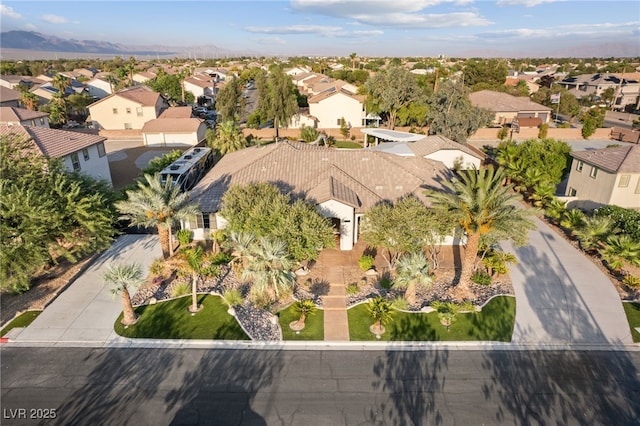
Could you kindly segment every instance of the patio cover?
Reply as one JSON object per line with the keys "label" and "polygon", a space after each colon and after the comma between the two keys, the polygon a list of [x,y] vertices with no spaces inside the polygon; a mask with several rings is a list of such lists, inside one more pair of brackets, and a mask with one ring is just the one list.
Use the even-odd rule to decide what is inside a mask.
{"label": "patio cover", "polygon": [[386,129],[374,128],[363,128],[359,130],[361,130],[364,134],[369,135],[382,140],[394,142],[412,142],[417,141],[424,138],[426,135],[403,132]]}

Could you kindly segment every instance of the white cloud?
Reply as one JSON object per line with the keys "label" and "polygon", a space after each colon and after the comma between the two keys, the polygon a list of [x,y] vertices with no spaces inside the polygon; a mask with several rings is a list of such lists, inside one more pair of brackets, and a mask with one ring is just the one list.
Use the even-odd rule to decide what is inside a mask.
{"label": "white cloud", "polygon": [[66,18],[61,16],[49,14],[41,16],[41,20],[52,24],[65,24],[71,22]]}
{"label": "white cloud", "polygon": [[22,19],[22,16],[18,13],[13,10],[13,8],[3,5],[0,4],[0,16],[15,19]]}
{"label": "white cloud", "polygon": [[519,6],[532,7],[540,5],[546,3],[555,3],[553,2],[564,1],[562,0],[499,0],[496,2],[497,6]]}
{"label": "white cloud", "polygon": [[562,25],[555,27],[534,29],[530,28],[508,29],[481,33],[477,34],[477,38],[486,39],[502,40],[511,39],[521,39],[525,40],[533,38],[540,38],[547,39],[561,37],[596,37],[615,34],[622,34],[626,32],[632,31],[638,27],[639,22],[629,22],[625,23],[578,24]]}
{"label": "white cloud", "polygon": [[260,38],[254,39],[255,42],[259,44],[266,45],[285,45],[286,41],[279,37],[263,37],[265,38]]}
{"label": "white cloud", "polygon": [[473,26],[484,26],[491,25],[492,22],[472,12],[457,12],[459,13],[439,14],[413,14],[397,13],[385,15],[361,15],[353,18],[363,22],[372,25],[380,26],[427,29],[434,28],[466,27]]}
{"label": "white cloud", "polygon": [[36,25],[32,24],[26,24],[23,26],[24,30],[31,31],[37,31],[38,29],[38,27]]}
{"label": "white cloud", "polygon": [[341,27],[322,26],[314,25],[290,25],[292,26],[270,27],[258,27],[254,26],[246,27],[245,30],[254,33],[277,34],[310,34],[329,35],[335,32],[342,31]]}

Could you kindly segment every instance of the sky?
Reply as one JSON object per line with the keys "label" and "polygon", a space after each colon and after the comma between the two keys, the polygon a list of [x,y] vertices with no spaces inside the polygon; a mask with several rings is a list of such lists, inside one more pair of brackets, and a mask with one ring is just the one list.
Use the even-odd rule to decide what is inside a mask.
{"label": "sky", "polygon": [[211,45],[234,51],[247,51],[266,56],[345,56],[355,52],[358,56],[490,56],[529,57],[564,56],[616,56],[621,46],[626,46],[627,56],[640,56],[640,3],[636,0],[611,1],[537,0],[508,0],[486,1],[462,0],[372,0],[200,1],[54,1],[3,1],[0,5],[0,22],[2,31],[28,30],[70,39],[107,41],[138,46],[161,45],[191,48],[193,57],[213,57],[209,49],[193,47]]}

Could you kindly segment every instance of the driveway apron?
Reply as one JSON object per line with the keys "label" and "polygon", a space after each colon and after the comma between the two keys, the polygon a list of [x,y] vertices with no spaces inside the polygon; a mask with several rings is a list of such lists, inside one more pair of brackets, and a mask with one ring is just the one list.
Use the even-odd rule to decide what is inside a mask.
{"label": "driveway apron", "polygon": [[515,254],[518,260],[518,265],[510,266],[510,273],[516,298],[516,319],[512,341],[516,343],[559,344],[631,344],[632,340],[620,298],[609,278],[582,253],[559,235],[540,219],[534,218],[537,228],[529,233],[529,245],[522,247],[515,247],[510,243],[502,243],[504,250]]}

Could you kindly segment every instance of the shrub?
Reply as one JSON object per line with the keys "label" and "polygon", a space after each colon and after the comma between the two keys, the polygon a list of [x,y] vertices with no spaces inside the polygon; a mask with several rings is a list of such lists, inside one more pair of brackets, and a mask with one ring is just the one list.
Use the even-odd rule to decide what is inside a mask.
{"label": "shrub", "polygon": [[497,135],[498,139],[502,140],[506,139],[507,136],[509,131],[508,128],[503,126],[498,132]]}
{"label": "shrub", "polygon": [[149,271],[151,275],[162,275],[162,274],[164,270],[164,259],[162,258],[157,258],[152,261],[152,262],[149,267]]}
{"label": "shrub", "polygon": [[212,278],[220,276],[220,269],[219,265],[216,265],[212,264],[203,269],[203,275],[208,278]]}
{"label": "shrub", "polygon": [[603,216],[610,217],[614,223],[614,228],[619,229],[621,234],[626,234],[634,240],[636,241],[640,241],[640,211],[636,211],[631,209],[628,209],[613,205],[595,209],[593,213],[597,216]]}
{"label": "shrub", "polygon": [[346,290],[347,294],[352,295],[358,294],[359,290],[358,284],[354,282],[347,285]]}
{"label": "shrub", "polygon": [[358,263],[361,270],[366,271],[370,269],[374,266],[375,261],[373,256],[369,255],[364,255],[359,259]]}
{"label": "shrub", "polygon": [[192,231],[187,229],[181,229],[176,232],[176,236],[179,242],[181,247],[187,246],[192,240]]}
{"label": "shrub", "polygon": [[383,276],[379,281],[379,285],[384,289],[389,290],[392,286],[392,280],[387,276]]}
{"label": "shrub", "polygon": [[538,134],[538,138],[540,139],[544,139],[547,137],[549,126],[547,123],[544,123],[540,125]]}
{"label": "shrub", "polygon": [[242,304],[243,300],[241,292],[237,289],[228,289],[223,292],[222,298],[226,304],[230,307],[238,306]]}
{"label": "shrub", "polygon": [[622,282],[628,287],[633,288],[635,289],[640,287],[640,278],[630,275],[626,275],[628,276],[625,276]]}
{"label": "shrub", "polygon": [[187,295],[191,292],[191,285],[187,282],[180,282],[174,286],[171,291],[171,296],[172,298],[176,298]]}
{"label": "shrub", "polygon": [[408,301],[403,297],[401,296],[397,296],[391,303],[392,308],[396,309],[397,310],[407,310],[409,307]]}
{"label": "shrub", "polygon": [[367,307],[370,316],[376,325],[384,325],[392,320],[392,307],[390,302],[381,297],[377,297],[369,300]]}
{"label": "shrub", "polygon": [[307,317],[313,315],[316,311],[317,307],[313,301],[314,300],[307,299],[298,301],[294,304],[294,309],[296,313],[300,316],[300,321],[304,322]]}
{"label": "shrub", "polygon": [[475,283],[481,285],[490,285],[491,283],[491,277],[490,275],[483,272],[477,271],[471,276],[471,280]]}
{"label": "shrub", "polygon": [[220,252],[215,254],[210,257],[210,262],[214,265],[225,265],[230,263],[234,258],[231,254],[224,252]]}

